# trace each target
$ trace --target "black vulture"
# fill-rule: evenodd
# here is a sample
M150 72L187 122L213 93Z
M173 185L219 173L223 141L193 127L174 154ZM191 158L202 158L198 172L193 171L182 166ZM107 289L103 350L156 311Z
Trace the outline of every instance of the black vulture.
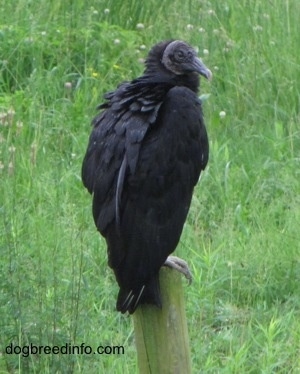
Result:
M194 188L208 161L209 145L198 94L199 84L199 74L211 79L211 72L196 55L195 50L185 42L178 40L169 40L157 44L151 49L145 62L146 67L143 75L131 81L120 84L116 90L105 95L105 102L98 107L101 111L92 122L93 126L82 168L82 178L84 185L93 196L93 215L96 226L107 242L108 264L113 270L120 288L117 301L117 311L133 313L140 303L150 303L161 307L161 301L158 276L159 270L178 244L190 205Z

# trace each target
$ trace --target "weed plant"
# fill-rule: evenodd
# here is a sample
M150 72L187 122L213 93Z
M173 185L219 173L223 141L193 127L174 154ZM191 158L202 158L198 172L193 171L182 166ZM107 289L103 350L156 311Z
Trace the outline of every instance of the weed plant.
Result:
M299 0L244 0L208 1L150 0L146 2L111 0L36 1L13 0L0 2L0 325L0 373L135 373L137 367L131 318L114 312L117 288L113 274L107 266L105 243L96 232L91 213L91 198L81 184L80 170L95 109L105 92L114 89L119 82L137 77L143 70L142 61L150 47L161 39L176 38L186 40L199 49L199 54L215 74L212 83L202 82L203 103L210 142L210 158L209 165L195 191L189 216L176 254L189 260L195 279L185 292L194 373L300 373L300 235L300 41L299 24L300 4ZM124 346L124 354L43 354L31 355L5 354L5 349L11 342L15 346L37 345L62 346L67 344L97 346Z

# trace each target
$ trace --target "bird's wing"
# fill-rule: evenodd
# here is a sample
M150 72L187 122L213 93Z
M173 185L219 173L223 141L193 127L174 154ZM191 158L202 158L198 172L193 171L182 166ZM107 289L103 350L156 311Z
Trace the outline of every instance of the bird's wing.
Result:
M148 279L155 274L162 265L170 253L174 251L178 243L189 208L194 187L198 180L200 173L206 166L208 159L208 143L206 131L203 121L200 101L192 91L184 87L174 87L168 93L165 101L160 108L157 120L143 139L135 172L128 175L124 184L121 205L121 214L120 235L116 235L116 228L111 225L108 229L107 236L110 266L114 269L120 285L128 289L136 287L138 291Z
M114 220L119 221L120 217L120 203L125 179L128 172L134 173L138 161L140 146L144 138L149 127L155 122L160 104L133 94L128 88L129 84L123 84L115 93L111 93L106 96L110 101L99 108L106 109L96 117L93 122L94 128L90 136L88 147L83 161L82 170L82 179L85 186L93 196L93 214L96 225L99 230L103 235L108 224Z

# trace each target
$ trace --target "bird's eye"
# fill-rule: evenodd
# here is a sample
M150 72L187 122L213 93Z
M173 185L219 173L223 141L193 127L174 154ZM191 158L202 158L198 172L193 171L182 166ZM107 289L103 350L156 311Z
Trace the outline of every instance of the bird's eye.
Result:
M175 59L178 61L183 61L185 59L185 55L183 51L179 50L180 51L176 51L175 54Z

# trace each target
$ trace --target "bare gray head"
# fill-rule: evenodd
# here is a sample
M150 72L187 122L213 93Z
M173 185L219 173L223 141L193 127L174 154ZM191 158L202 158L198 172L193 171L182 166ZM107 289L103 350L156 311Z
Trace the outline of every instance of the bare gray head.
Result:
M168 44L163 53L161 62L167 70L177 75L187 74L192 72L196 72L208 79L211 79L212 75L211 71L205 66L201 59L197 57L196 52L191 46L184 42L179 40L175 40Z

